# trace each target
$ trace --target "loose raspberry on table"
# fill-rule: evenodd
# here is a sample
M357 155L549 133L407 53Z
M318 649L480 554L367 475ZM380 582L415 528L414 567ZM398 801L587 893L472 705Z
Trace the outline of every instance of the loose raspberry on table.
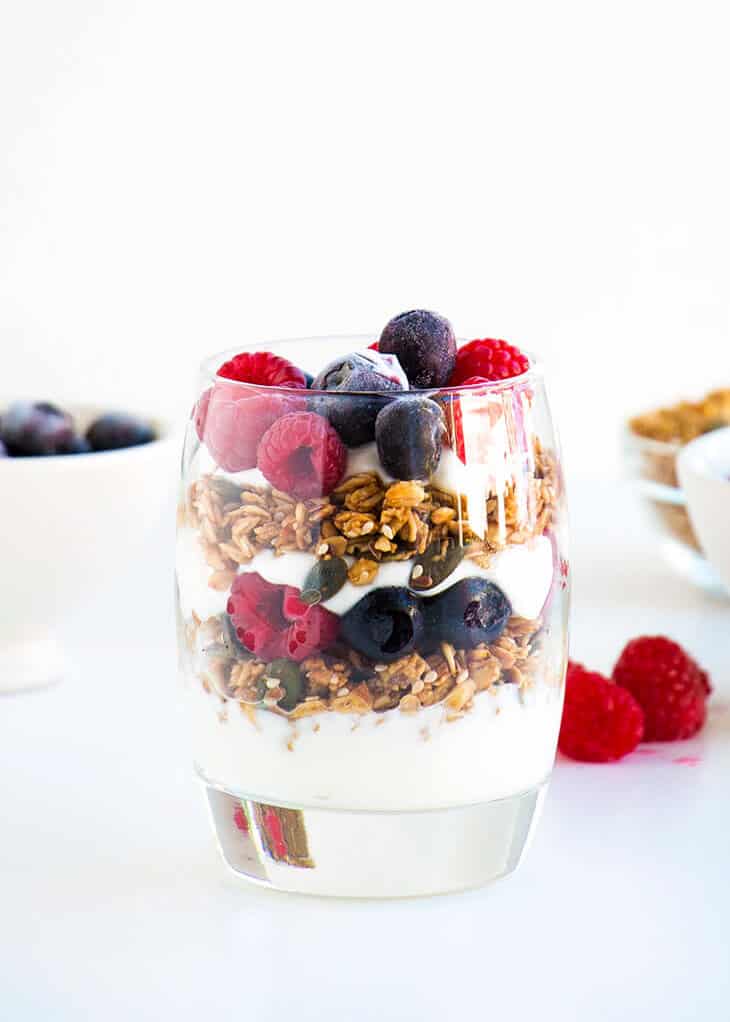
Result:
M570 662L567 673L565 700L558 744L560 751L570 758L590 762L608 762L617 760L633 751L642 739L644 728L644 716L640 706L629 692L598 673L589 671L578 663Z
M519 376L529 368L529 360L519 349L503 340L486 338L471 341L457 351L455 367L448 382L448 386L460 386L476 377L492 382Z
M306 388L307 381L304 372L286 359L266 351L250 353L245 351L221 365L217 372L218 376L241 382L269 386L289 387L299 389Z
M299 662L321 649L325 649L334 642L339 630L339 617L322 606L303 603L296 588L267 582L256 572L239 573L234 580L227 606L227 611L237 637L244 646L262 660L269 661L284 657Z
M700 730L706 720L706 700L711 691L708 675L680 645L665 636L635 638L626 645L613 670L613 678L616 683L631 693L643 709L645 720L645 741L670 741L689 738Z
M257 465L260 470L273 487L299 499L306 499L329 494L343 477L347 462L347 450L334 427L322 416L312 412L301 411L286 415L275 422L262 437L258 447Z

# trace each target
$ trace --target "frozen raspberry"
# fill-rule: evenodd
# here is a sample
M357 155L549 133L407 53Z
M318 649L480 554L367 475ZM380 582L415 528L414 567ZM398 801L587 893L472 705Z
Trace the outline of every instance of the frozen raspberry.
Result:
M644 728L644 718L641 708L631 694L598 673L589 671L579 664L570 661L567 674L565 700L558 744L561 752L570 758L590 762L606 762L618 760L635 749L642 739Z
M621 654L613 670L613 680L632 694L642 708L645 716L645 741L669 741L689 738L701 729L706 717L706 700L711 690L708 675L679 645L666 637L640 637L629 642Z
M299 389L306 388L306 377L303 372L287 360L268 352L258 352L252 353L244 352L223 364L218 370L218 376L246 383L269 386L289 387Z
M335 429L325 418L315 413L302 411L287 415L277 420L262 437L258 449L257 466L274 488L301 499L306 499L329 494L343 477L347 461L347 450Z
M251 652L264 661L285 657L300 662L317 651L330 645L336 637L339 629L339 617L319 605L309 605L301 602L299 590L292 587L269 583L256 572L247 572L236 575L227 605L227 612L238 639Z
M492 381L511 378L526 372L529 367L529 360L517 348L502 340L486 338L471 341L457 351L455 367L449 380L449 386L460 386L467 382L473 382L475 377Z
M211 392L202 395L195 413L196 427L216 463L226 471L235 472L256 467L259 441L276 420L295 409L295 399L274 393L249 391L229 386L216 385Z

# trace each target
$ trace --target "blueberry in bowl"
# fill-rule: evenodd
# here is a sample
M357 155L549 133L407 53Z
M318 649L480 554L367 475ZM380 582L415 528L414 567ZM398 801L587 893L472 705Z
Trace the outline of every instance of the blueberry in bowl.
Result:
M66 453L75 436L73 421L70 416L51 403L39 402L18 401L9 406L3 415L0 425L0 439L10 457L29 457L46 456Z
M152 442L155 438L155 431L149 423L127 413L111 412L103 415L94 420L86 432L86 440L93 451L104 451L115 450L135 446Z

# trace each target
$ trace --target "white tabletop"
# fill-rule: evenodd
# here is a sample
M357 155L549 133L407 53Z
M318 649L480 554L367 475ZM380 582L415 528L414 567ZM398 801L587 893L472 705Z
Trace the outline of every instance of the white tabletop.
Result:
M650 548L629 496L612 484L573 486L574 656L607 670L627 637L661 631L685 643L710 670L715 687L709 724L698 740L652 748L617 765L590 766L559 760L536 839L524 864L513 877L479 892L403 902L355 902L311 899L255 889L227 875L215 852L201 793L188 766L184 720L178 702L169 578L162 562L135 589L129 584L69 628L68 645L77 663L76 676L50 690L0 699L1 822L0 839L0 1017L13 1021L208 1019L219 1009L224 1018L277 1020L478 1019L643 1020L726 1020L730 1015L730 812L727 805L730 776L730 605L700 593L670 573Z

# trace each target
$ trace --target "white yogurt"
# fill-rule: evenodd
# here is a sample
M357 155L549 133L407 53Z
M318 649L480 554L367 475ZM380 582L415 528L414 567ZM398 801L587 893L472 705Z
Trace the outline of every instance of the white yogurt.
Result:
M213 570L206 562L198 532L192 528L186 527L178 530L176 541L176 570L181 613L186 621L192 617L193 612L202 620L221 614L225 610L229 593L216 590L209 586L208 581Z
M393 477L388 474L380 462L375 442L349 449L345 478L358 474L369 472L374 472L380 475L381 479L387 482L393 481Z
M542 682L523 694L512 684L476 696L473 709L460 719L449 722L441 704L409 715L396 710L359 717L328 712L294 722L265 711L257 711L253 723L235 702L226 702L205 692L197 679L190 679L189 692L196 764L205 778L226 789L285 803L348 809L381 810L439 808L504 798L535 787L547 778L553 763L562 705L562 690Z
M547 537L537 537L524 544L510 546L494 555L488 568L481 568L469 559L462 560L451 575L426 595L434 595L467 577L479 577L487 579L498 585L509 599L515 615L531 619L538 616L549 594L553 576L553 547ZM201 545L194 530L185 528L179 531L177 545L177 568L182 614L188 618L193 610L202 619L224 612L228 594L211 589L208 583L212 570L206 563ZM292 586L301 590L315 560L311 553L291 552L277 556L272 549L257 552L253 560L240 568L241 572L255 572L272 584ZM372 589L388 586L407 587L412 566L410 561L382 562L373 583L356 587L348 582L323 606L342 616Z

